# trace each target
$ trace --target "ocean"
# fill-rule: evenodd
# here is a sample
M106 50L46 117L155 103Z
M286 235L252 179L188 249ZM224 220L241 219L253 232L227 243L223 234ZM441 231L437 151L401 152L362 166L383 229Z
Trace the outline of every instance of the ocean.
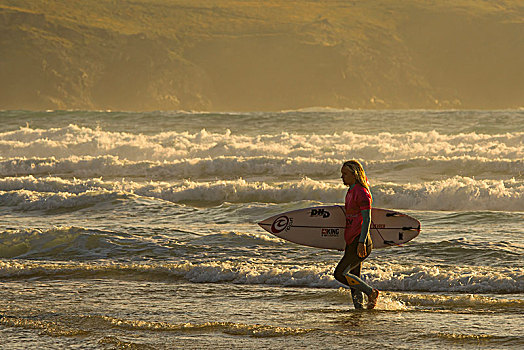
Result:
M524 110L478 111L368 111L315 108L294 111L238 113L69 111L0 111L0 349L297 349L364 349L373 348L412 349L481 349L524 349ZM421 221L421 235L403 246L374 250L363 266L363 278L382 293L375 310L354 310L347 290L340 287L331 274L343 253L296 245L266 233L256 222L281 212L318 205L342 204L346 190L340 178L340 165L351 158L361 160L369 178L375 206L405 212Z

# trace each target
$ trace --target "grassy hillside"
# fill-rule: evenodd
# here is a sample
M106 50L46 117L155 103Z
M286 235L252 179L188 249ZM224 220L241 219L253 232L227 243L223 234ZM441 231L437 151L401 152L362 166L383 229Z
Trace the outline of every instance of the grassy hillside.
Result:
M303 1L118 0L0 0L0 109L109 109L132 110L186 109L209 110L277 110L317 106L364 108L516 108L524 105L524 72L521 61L524 56L524 4L517 0L500 1L444 0L435 2L419 0L337 1L333 0Z

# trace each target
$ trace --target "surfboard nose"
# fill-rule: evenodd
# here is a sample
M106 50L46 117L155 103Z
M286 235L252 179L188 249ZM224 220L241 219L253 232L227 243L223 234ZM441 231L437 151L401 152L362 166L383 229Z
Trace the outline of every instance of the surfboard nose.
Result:
M260 227L266 231L272 233L270 232L270 228L272 221L273 216L272 218L268 218L257 223Z

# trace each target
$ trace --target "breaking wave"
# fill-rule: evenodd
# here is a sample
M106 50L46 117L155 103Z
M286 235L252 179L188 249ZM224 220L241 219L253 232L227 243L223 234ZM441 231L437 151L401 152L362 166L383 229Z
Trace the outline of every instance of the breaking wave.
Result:
M47 263L16 260L0 260L0 275L3 279L36 277L43 278L98 278L105 276L128 278L135 276L140 279L163 280L183 279L195 283L263 284L285 286L298 286L318 288L337 288L341 286L332 276L334 265L317 264L313 266L295 266L242 262L212 262L194 263L189 261L178 263L147 264L135 263L77 263L73 262L55 263ZM520 268L503 268L483 267L419 265L413 266L370 261L366 266L363 278L377 288L382 290L401 291L471 293L496 293L503 294L524 292L524 270Z
M46 158L51 154L60 159L66 159L73 156L82 157L112 156L133 161L172 161L184 159L202 159L222 157L263 157L332 159L339 162L348 157L369 160L384 160L407 159L415 157L478 157L489 159L521 160L524 156L522 145L524 138L524 132L489 135L472 132L453 135L442 134L436 131L424 132L412 132L399 134L385 133L366 135L347 132L320 135L312 134L306 135L283 132L273 135L268 134L255 136L237 135L228 130L224 133L208 132L204 129L197 133L183 132L164 132L153 135L135 134L123 132L113 132L74 125L60 128L38 129L22 127L18 130L0 133L0 152L4 158Z
M22 210L40 210L87 205L134 195L170 201L176 203L194 203L204 205L214 205L226 202L243 203L259 202L266 203L282 203L306 200L313 200L326 203L337 203L342 201L346 188L342 185L305 178L296 182L269 183L257 181L247 181L243 179L202 182L187 180L179 182L135 182L130 180L108 181L99 178L86 180L51 177L38 178L31 176L14 178L10 177L0 179L0 204ZM411 184L379 183L371 187L375 206L380 207L408 209L446 210L494 210L521 211L524 188L524 181L515 179L503 180L478 180L467 177L457 176L443 180Z
M152 161L148 160L134 161L110 155L100 156L76 156L60 159L54 157L42 158L14 158L7 160L0 160L0 176L40 176L49 175L82 178L102 177L107 178L123 177L132 178L144 178L156 180L217 177L222 178L260 176L270 176L274 178L305 176L320 178L332 178L337 176L342 159L302 157L289 158L268 156L240 157L224 156L173 160L169 161ZM422 156L408 159L368 161L364 164L370 176L379 176L383 174L388 177L404 172L413 177L422 176L453 176L457 174L464 176L501 176L520 177L524 176L524 159L494 159L466 156L442 157L426 157Z

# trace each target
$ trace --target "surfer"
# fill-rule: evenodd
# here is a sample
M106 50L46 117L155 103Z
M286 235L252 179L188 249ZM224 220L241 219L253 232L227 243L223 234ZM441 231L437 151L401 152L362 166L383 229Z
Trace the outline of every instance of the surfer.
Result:
M344 163L341 169L341 175L344 185L349 186L345 199L346 223L344 235L346 243L344 255L335 269L334 275L335 279L346 286L350 287L353 302L355 309L363 309L363 292L368 296L367 308L372 309L375 307L379 293L379 291L366 284L360 277L362 261L368 257L372 249L372 244L369 232L371 217L371 207L372 199L367 180L363 167L357 160L351 160Z

